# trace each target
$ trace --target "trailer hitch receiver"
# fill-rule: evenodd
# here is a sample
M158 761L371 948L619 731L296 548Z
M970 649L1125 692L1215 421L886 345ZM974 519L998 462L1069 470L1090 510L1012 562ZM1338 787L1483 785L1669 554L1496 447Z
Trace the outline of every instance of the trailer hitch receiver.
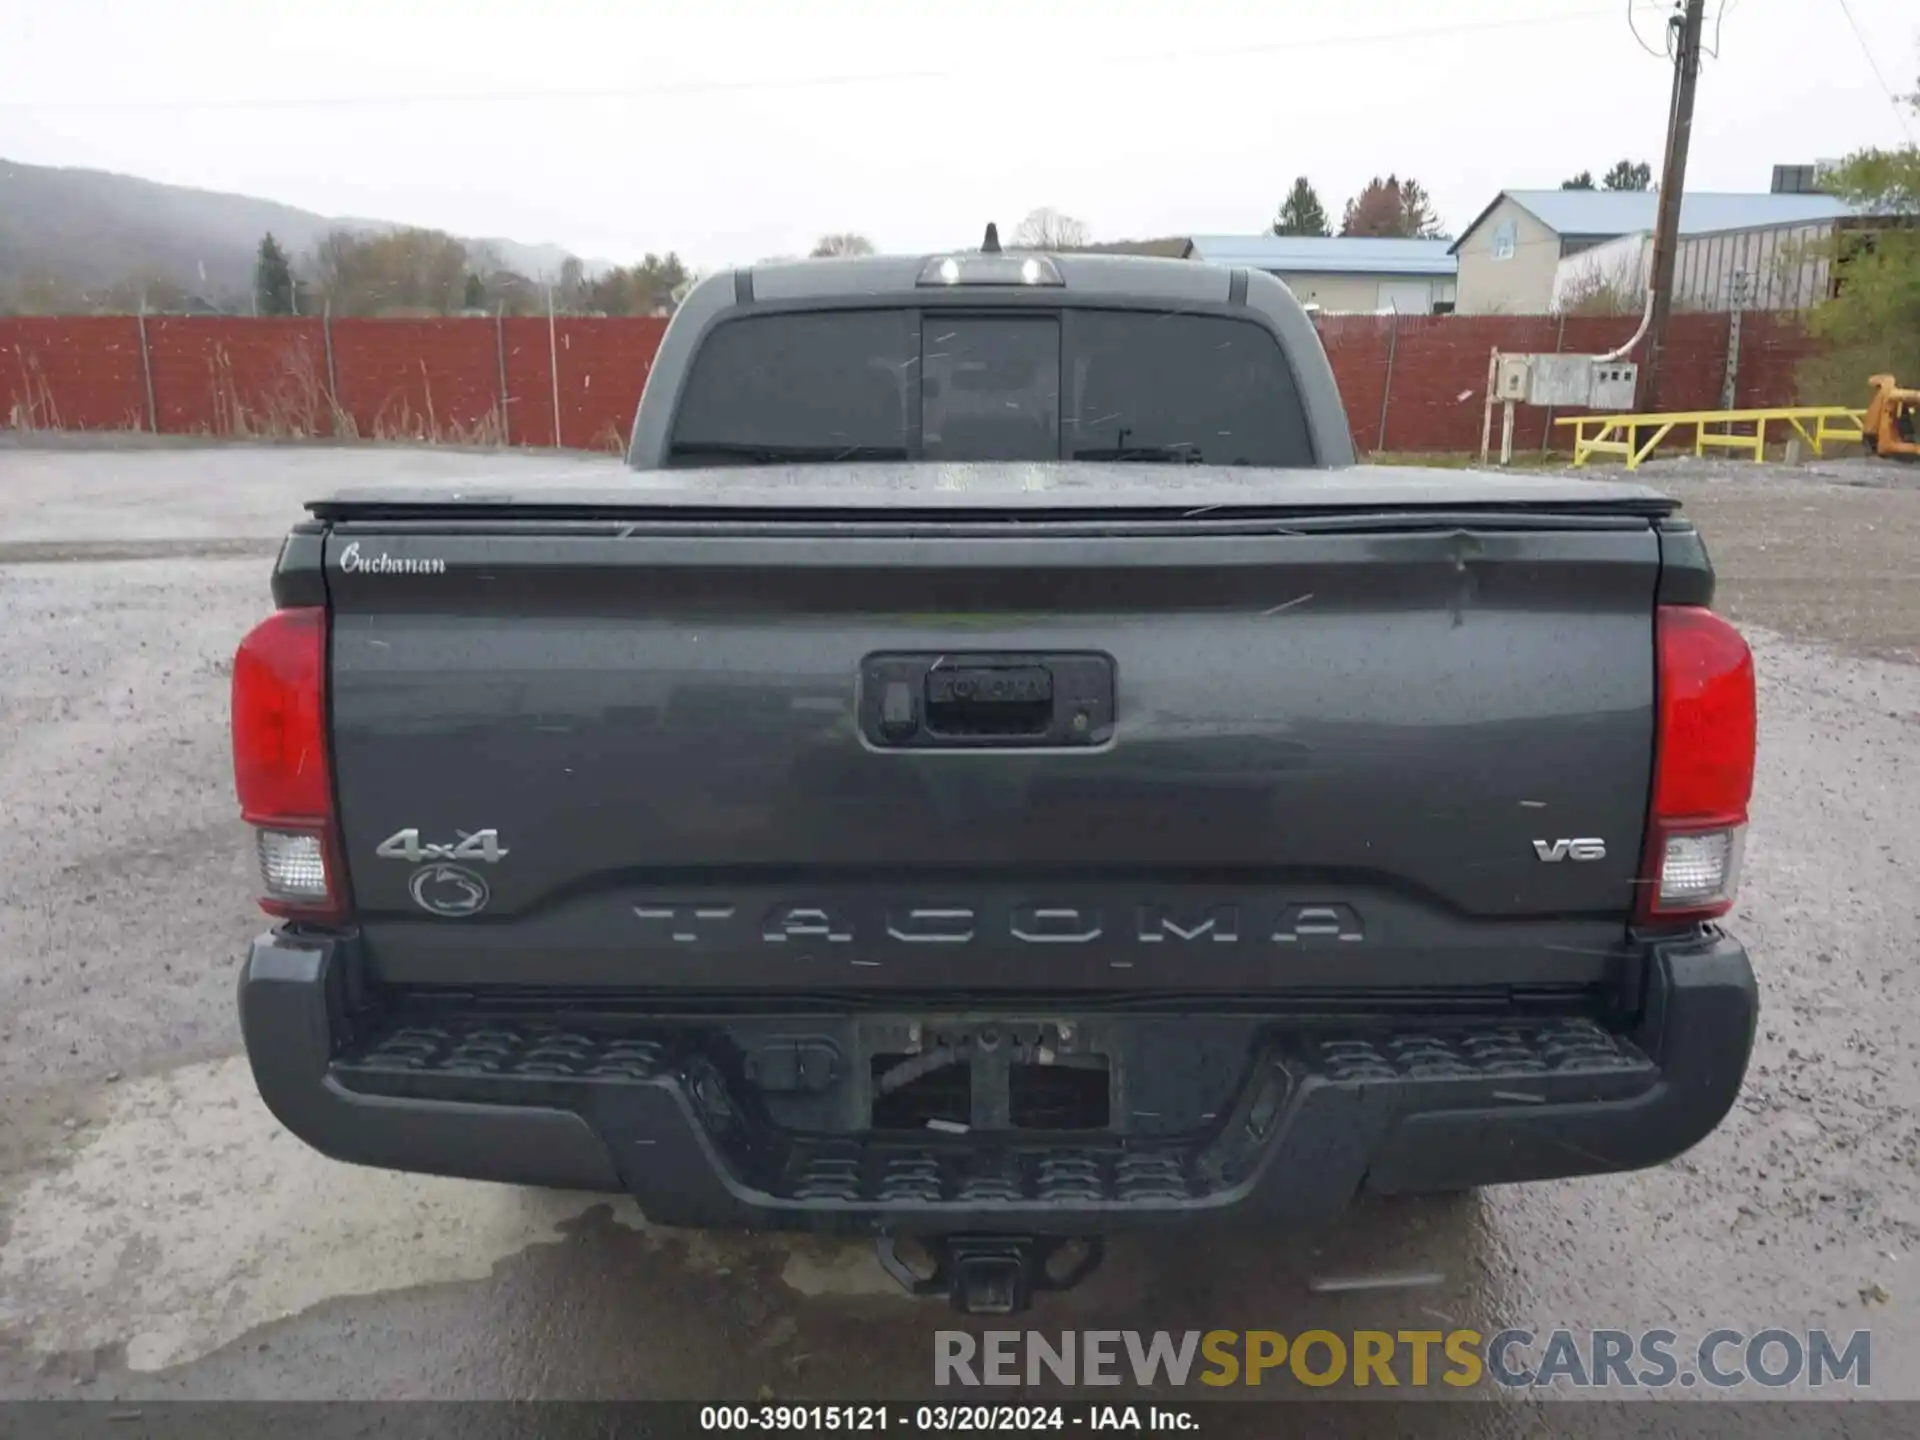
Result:
M912 1295L947 1294L954 1309L964 1314L1011 1315L1029 1310L1034 1293L1071 1290L1100 1266L1104 1251L1100 1238L981 1235L934 1236L918 1242L925 1251L932 1268L916 1268L901 1257L895 1237L881 1237L876 1248L881 1266Z

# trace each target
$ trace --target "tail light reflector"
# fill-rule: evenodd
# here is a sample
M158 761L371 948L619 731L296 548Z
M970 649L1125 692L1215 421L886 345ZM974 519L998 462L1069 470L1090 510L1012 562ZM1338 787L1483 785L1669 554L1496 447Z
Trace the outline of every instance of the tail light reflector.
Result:
M231 717L235 783L243 819L255 830L263 910L284 918L335 920L346 910L344 877L338 858L326 729L327 616L323 608L281 609L254 628L241 642L233 664Z
M1654 781L1638 919L1663 922L1710 919L1730 911L1737 892L1753 776L1757 738L1754 669L1748 645L1727 621L1701 607L1665 606L1657 613L1658 705Z

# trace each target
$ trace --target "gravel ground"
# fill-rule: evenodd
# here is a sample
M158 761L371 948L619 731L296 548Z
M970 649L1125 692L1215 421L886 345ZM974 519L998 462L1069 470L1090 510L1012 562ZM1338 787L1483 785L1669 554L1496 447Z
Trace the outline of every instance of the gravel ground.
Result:
M0 449L0 1119L0 1396L165 1397L916 1396L930 1389L933 1332L957 1323L939 1304L900 1297L863 1248L790 1237L711 1237L654 1230L623 1203L361 1172L323 1160L278 1130L251 1092L231 1008L241 948L259 926L230 799L224 719L226 659L265 608L272 550L303 499L334 486L458 474L469 457L421 452L168 449L150 452ZM1126 1240L1090 1284L1035 1313L1038 1328L1616 1328L1872 1328L1875 1393L1920 1399L1919 1056L1904 1031L1920 1000L1920 827L1908 798L1920 794L1920 473L1861 461L1792 471L1686 461L1644 470L1699 519L1722 575L1721 603L1751 632L1761 671L1762 747L1744 901L1731 923L1755 955L1765 1007L1756 1061L1740 1103L1724 1127L1677 1163L1637 1174L1489 1192L1468 1200L1370 1204L1313 1235ZM1433 1285L1368 1295L1313 1294L1312 1276L1433 1271ZM527 473L592 475L604 462L533 458ZM1641 1420L1644 1434L1686 1433L1681 1406Z
M1719 580L1718 606L1744 626L1761 626L1797 639L1837 645L1852 653L1920 664L1920 465L1856 458L1829 460L1792 468L1715 458L1648 463L1635 477L1678 498L1706 536Z

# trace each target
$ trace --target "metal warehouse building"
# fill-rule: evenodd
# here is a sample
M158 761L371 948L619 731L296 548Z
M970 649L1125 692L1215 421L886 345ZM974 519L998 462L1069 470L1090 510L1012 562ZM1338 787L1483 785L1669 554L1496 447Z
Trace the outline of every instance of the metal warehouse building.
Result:
M1655 226L1659 195L1651 191L1505 191L1483 211L1452 245L1459 268L1459 308L1462 313L1542 313L1555 308L1556 296L1591 286L1596 275L1616 284L1645 274L1644 257L1638 270L1631 264ZM1776 300L1767 308L1791 308L1783 296L1823 283L1817 275L1791 276L1779 268L1783 259L1854 213L1847 202L1822 194L1688 192L1682 200L1678 227L1683 243L1694 245L1694 302L1680 301L1689 308L1727 309L1727 300L1709 300L1715 293L1728 294L1730 273L1743 265L1763 289L1770 278Z
M1868 223L1853 216L1796 223L1751 226L1682 236L1675 251L1674 306L1685 311L1724 311L1736 309L1795 310L1808 308L1829 297L1832 284L1829 243L1837 233ZM1641 232L1618 238L1561 260L1556 270L1552 302L1555 311L1577 308L1599 290L1621 298L1630 310L1645 293L1652 246L1651 233Z

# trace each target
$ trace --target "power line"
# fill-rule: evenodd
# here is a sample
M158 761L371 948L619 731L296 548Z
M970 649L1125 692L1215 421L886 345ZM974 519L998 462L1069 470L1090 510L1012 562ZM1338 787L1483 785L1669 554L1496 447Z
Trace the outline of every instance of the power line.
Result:
M1629 29L1635 40L1645 52L1657 59L1667 59L1666 55L1647 44L1641 36L1634 18L1635 0L1628 0L1627 7L1627 14Z
M1880 69L1870 46L1853 15L1847 0L1838 0L1839 5L1868 65L1893 108L1909 143L1913 142L1914 134L1902 105L1902 101L1891 88Z
M146 101L104 100L0 101L0 111L39 110L70 113L167 112L213 112L521 102L573 102L635 99L662 96L823 89L875 84L954 79L985 73L1005 76L1005 64L954 69L858 73L743 80L692 80L599 90L470 92L466 93L347 96L279 96L232 100L179 99ZM1614 11L1589 9L1427 27L1179 51L1081 57L1088 67L1139 65L1163 67L1170 63L1286 53L1316 49L1436 39L1450 36L1556 25L1603 18ZM1629 0L1630 15L1637 0Z
M1719 59L1721 28L1725 15L1735 6L1728 0L1719 0L1714 19L1714 37L1712 47L1702 45L1702 52L1715 60Z

